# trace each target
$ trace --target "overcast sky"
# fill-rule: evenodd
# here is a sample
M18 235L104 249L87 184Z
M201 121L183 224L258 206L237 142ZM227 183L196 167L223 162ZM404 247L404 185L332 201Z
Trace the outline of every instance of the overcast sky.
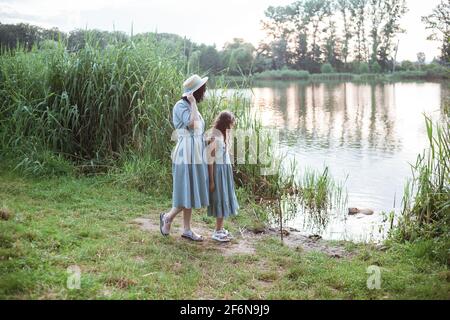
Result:
M284 5L294 2L293 0L256 0L252 1L234 0L152 0L148 1L140 0L81 0L73 1L51 0L0 0L0 23L12 23L25 22L45 27L57 27L65 32L78 28L95 28L105 30L120 30L129 33L133 24L134 33L153 31L175 33L187 37L196 42L210 44L216 44L219 49L228 41L235 37L242 38L257 45L264 37L260 22L264 15L264 10L271 5ZM426 40L427 33L421 20L421 16L428 14L441 1L437 0L407 0L409 11L401 23L407 32L400 36L400 45L398 55L398 60L408 59L415 61L417 52L424 51L428 61L439 54L438 48L440 44Z

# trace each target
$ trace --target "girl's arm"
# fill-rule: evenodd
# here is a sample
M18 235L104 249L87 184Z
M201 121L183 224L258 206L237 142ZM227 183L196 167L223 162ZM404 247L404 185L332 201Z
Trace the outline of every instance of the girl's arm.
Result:
M216 144L213 137L210 141L209 143L209 147L211 151L210 156L208 163L209 184L209 188L210 192L214 192L215 186L214 176L214 172L215 160L214 162L215 154L215 150Z

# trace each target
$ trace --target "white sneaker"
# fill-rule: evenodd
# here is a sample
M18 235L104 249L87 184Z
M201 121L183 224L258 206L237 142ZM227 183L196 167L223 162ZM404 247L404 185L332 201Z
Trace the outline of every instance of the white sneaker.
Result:
M223 231L221 230L219 231L214 231L212 235L212 239L217 241L220 242L229 242L231 241L230 237L226 234L220 231Z
M217 231L216 232L225 234L228 238L232 239L234 238L229 231L223 228L221 230Z

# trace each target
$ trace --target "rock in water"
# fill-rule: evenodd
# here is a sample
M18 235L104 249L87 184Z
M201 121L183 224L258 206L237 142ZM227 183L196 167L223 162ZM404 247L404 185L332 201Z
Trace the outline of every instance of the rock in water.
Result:
M371 209L365 209L353 208L349 208L348 214L351 215L359 214L372 215L374 214L374 211Z

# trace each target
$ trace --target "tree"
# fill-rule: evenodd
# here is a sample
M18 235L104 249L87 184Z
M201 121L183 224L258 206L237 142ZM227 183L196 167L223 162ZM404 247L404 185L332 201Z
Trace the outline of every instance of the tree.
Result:
M342 47L342 57L345 64L349 63L348 62L348 58L350 53L350 40L352 39L353 35L351 31L352 27L350 16L351 15L350 8L350 0L337 0L337 7L342 17L343 31L343 39L344 39Z
M290 56L288 49L289 37L292 32L292 6L279 6L275 7L271 6L265 11L265 19L261 21L263 28L268 32L271 55L273 60L272 63L272 67L276 69L280 69L285 66L286 66Z
M424 65L426 61L426 57L425 53L421 52L417 53L417 65L419 66L419 70L421 70L422 66Z
M254 46L250 43L246 43L243 39L238 38L234 38L232 42L227 42L224 46L222 53L222 60L223 66L227 67L230 74L234 75L249 74L252 72L252 68L254 63L254 56L255 50Z
M355 57L358 62L367 61L367 45L365 33L366 13L368 0L350 0L350 10L352 19L355 21L356 45L355 52Z
M386 11L385 20L382 30L382 39L379 51L379 58L378 60L383 70L387 70L393 62L391 56L397 49L393 41L396 34L399 33L404 32L399 23L400 20L404 15L407 11L406 3L405 0L384 0L384 6L383 10Z
M371 60L370 58L372 64L378 61L378 49L380 45L381 39L381 32L380 27L382 27L382 22L386 13L383 4L385 4L385 0L370 0L370 7L371 25L371 29L370 36L372 40L372 47Z
M327 74L332 73L334 73L334 70L331 64L330 63L326 63L321 66L321 73Z
M329 24L327 31L328 31L326 35L324 49L323 49L325 56L325 60L329 63L335 68L339 68L341 64L340 55L340 42L337 37L336 30L336 22L330 19Z
M321 49L319 43L319 32L324 20L331 15L331 1L315 0L306 0L304 3L304 9L306 16L307 20L311 26L311 58L312 62L318 66L321 62Z
M12 49L17 47L17 45L23 46L25 49L30 50L33 46L45 41L48 40L58 41L59 40L65 40L66 36L64 32L58 30L57 28L47 29L42 28L23 23L15 24L0 24L0 47L5 48Z
M431 30L431 33L428 37L429 40L440 41L442 42L441 51L441 61L448 63L450 62L450 0L441 0L441 3L436 7L435 7L430 15L422 17L422 21L426 24L426 29Z

